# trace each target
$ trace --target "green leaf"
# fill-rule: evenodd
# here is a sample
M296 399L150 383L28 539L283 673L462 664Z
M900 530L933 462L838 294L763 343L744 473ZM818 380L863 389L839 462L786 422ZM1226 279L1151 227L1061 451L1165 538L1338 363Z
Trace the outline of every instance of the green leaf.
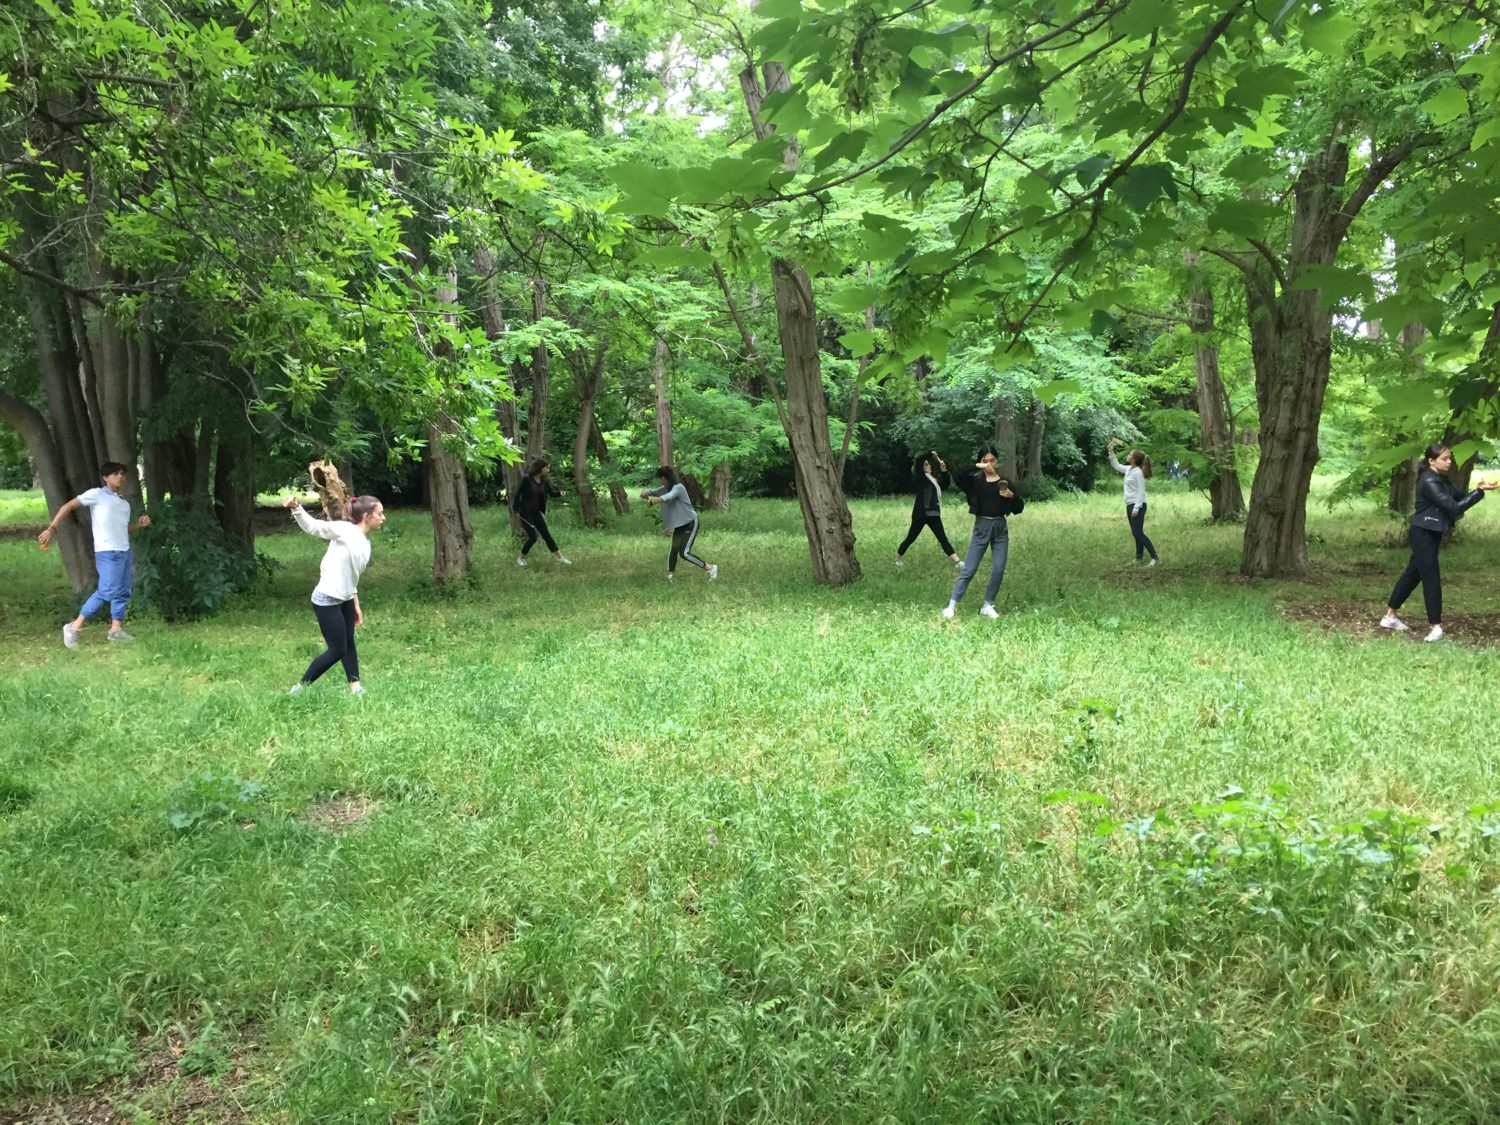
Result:
M670 268L689 267L707 269L712 265L712 256L705 250L671 245L649 247L634 258L634 263Z
M1361 270L1333 265L1307 268L1292 280L1291 288L1295 290L1321 290L1320 304L1325 306L1343 300L1358 297L1373 298L1374 289L1370 276Z
M838 338L838 342L855 358L868 355L874 351L874 335L871 331L861 328L842 335Z
M1467 97L1463 90L1456 87L1450 87L1439 92L1421 103L1422 108L1429 113L1437 125L1445 124L1468 112L1469 106Z
M1064 378L1051 381L1037 388L1033 392L1037 398L1049 407L1053 405L1058 397L1063 394L1080 395L1083 390L1082 386L1076 379Z
M852 130L838 134L818 152L813 161L814 173L821 173L830 166L841 161L855 162L864 151L869 135L865 130Z
M1124 10L1113 17L1111 24L1113 30L1130 38L1144 37L1154 31L1171 26L1176 22L1180 6L1167 4L1165 0L1133 0Z
M1160 196L1166 196L1174 201L1178 199L1179 193L1171 166L1164 164L1137 164L1130 168L1118 182L1116 189L1119 195L1137 209L1144 209Z
M1308 18L1302 28L1302 41L1305 46L1324 55L1341 59L1347 52L1346 45L1358 30L1358 26L1353 19L1338 12L1321 12Z

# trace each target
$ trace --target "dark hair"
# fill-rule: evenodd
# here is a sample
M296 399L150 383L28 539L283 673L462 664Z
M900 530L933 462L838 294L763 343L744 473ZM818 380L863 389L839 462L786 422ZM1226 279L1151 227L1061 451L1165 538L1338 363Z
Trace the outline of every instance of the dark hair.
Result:
M930 463L936 471L940 459L936 455L935 451L925 451L915 455L913 460L912 473L914 481L919 482L924 479L923 464Z
M99 472L101 479L110 475L123 472L128 473L128 466L119 462L107 461L100 465Z
M657 468L655 476L669 485L674 486L681 483L681 478L679 473L671 465L662 465Z
M361 524L366 516L373 512L377 506L381 506L381 501L373 495L361 495L350 499L346 508L344 517L346 521L355 524Z
M979 447L974 459L976 463L983 459L985 455L992 455L996 458L997 467L1000 460L1000 455L998 449L992 444L984 444Z
M1149 479L1153 476L1150 457L1142 449L1133 449L1127 455L1127 464L1139 467L1144 478Z
M1423 454L1424 462L1429 462L1437 458L1445 451L1450 451L1450 447L1442 442L1434 442L1427 447Z
M544 457L538 457L526 468L526 475L534 477L543 470L550 466L550 461Z

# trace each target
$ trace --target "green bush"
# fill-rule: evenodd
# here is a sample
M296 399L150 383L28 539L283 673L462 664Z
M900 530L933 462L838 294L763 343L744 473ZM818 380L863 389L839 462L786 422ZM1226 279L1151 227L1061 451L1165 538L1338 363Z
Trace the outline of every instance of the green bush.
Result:
M169 621L191 621L215 616L228 593L248 591L269 561L233 548L210 512L172 500L154 507L151 524L140 533L136 579L140 599L157 609Z

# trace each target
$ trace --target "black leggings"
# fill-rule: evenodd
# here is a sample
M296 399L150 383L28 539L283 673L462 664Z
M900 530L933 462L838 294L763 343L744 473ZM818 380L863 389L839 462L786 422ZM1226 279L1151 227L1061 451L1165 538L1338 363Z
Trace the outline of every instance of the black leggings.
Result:
M518 513L518 517L526 527L526 535L521 552L523 557L527 555L539 537L545 542L549 551L556 553L559 549L557 544L549 530L544 517L540 512Z
M1126 509L1130 528L1135 541L1136 553L1136 559L1139 563L1145 553L1149 553L1153 559L1158 558L1157 553L1151 541L1144 532L1144 527L1147 505L1143 503L1138 506L1136 514L1131 514L1131 506L1127 504Z
M668 572L673 574L679 557L693 565L705 570L708 564L691 551L699 529L699 520L695 517L691 522L672 529L672 543L669 553Z
M342 661L347 678L352 683L360 679L355 638L355 602L351 599L334 605L312 605L327 647L325 651L314 658L302 678L303 683L313 683L336 663Z
M944 553L951 558L956 553L946 534L940 515L920 515L914 514L908 534L897 549L898 558L904 555L925 527L931 529Z
M1444 533L1418 528L1409 528L1409 539L1412 553L1406 569L1397 580L1388 604L1391 609L1399 609L1418 584L1422 586L1429 625L1440 625L1442 616L1442 592L1439 559L1439 550Z

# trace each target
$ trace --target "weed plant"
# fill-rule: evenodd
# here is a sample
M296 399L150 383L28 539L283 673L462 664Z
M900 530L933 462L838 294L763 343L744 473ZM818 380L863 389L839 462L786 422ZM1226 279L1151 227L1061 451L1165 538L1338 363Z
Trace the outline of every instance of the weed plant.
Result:
M666 541L641 512L599 533L553 519L571 568L537 553L521 571L501 511L478 512L475 587L442 597L427 591L431 544L423 513L394 512L362 584L364 698L350 697L336 671L294 699L286 694L320 644L308 600L323 543L293 532L259 541L281 568L210 621L177 625L138 616L133 645L107 645L98 626L65 652L57 628L77 607L54 557L25 542L0 543L0 1106L56 1105L95 1083L143 1114L142 1052L174 1035L187 1044L179 1072L216 1087L250 1121L1478 1121L1492 1119L1500 1075L1495 914L1500 873L1494 651L1454 637L1439 646L1302 623L1283 611L1327 602L1362 606L1373 623L1406 553L1377 545L1387 526L1365 511L1313 509L1313 583L1243 582L1236 574L1240 529L1208 527L1201 497L1161 484L1148 526L1166 565L1138 570L1116 495L1062 498L1017 516L998 622L981 619L976 588L950 624L938 618L954 572L928 536L892 566L910 506L902 499L853 505L864 579L839 592L814 587L795 505L761 500L706 515L698 550L723 570L712 584L687 565L665 582ZM1444 561L1447 603L1458 615L1500 613L1493 577L1500 521L1482 504ZM334 832L316 811L338 801L360 814ZM949 529L960 544L970 521L950 512Z

